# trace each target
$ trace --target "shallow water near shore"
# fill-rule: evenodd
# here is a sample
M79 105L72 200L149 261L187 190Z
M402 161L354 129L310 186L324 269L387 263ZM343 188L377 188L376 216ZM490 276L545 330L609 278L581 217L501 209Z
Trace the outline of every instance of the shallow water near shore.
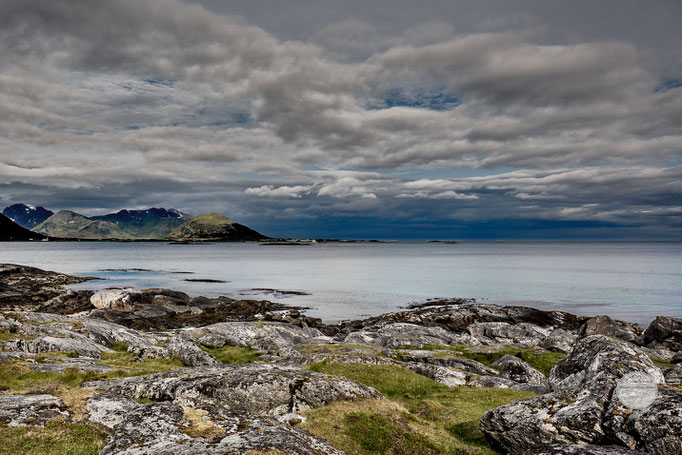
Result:
M454 244L415 242L383 243L331 243L306 246L263 246L256 243L234 243L171 245L161 242L51 242L29 243L0 243L0 262L18 263L81 276L96 276L105 279L79 284L78 289L102 289L112 287L163 287L185 291L191 295L220 296L263 299L312 308L306 312L327 322L365 317L396 310L411 303L433 298L466 297L485 303L517 304L546 309L558 309L585 315L603 314L645 325L657 315L682 317L682 243L596 242L525 242L485 243L469 242ZM308 293L304 295L280 293L274 290Z

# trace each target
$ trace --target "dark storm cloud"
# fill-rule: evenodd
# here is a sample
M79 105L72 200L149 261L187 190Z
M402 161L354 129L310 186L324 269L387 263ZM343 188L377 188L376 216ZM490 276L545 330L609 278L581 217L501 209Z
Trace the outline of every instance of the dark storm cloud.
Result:
M6 202L47 200L53 208L76 207L94 212L118 206L173 205L192 212L224 210L234 217L256 221L263 214L273 219L308 220L309 224L328 216L356 216L411 222L516 218L637 224L679 236L680 154L682 147L682 88L666 81L682 77L680 50L670 40L681 34L671 18L680 10L679 3L663 1L656 9L633 2L614 2L613 10L579 1L571 5L571 14L562 3L523 1L507 3L431 1L419 8L401 0L390 8L376 2L320 2L318 10L287 2L272 3L269 8L249 2L203 2L208 8L175 0L63 1L0 1L0 178ZM629 32L622 20L640 17L640 29ZM464 169L477 177L458 177Z

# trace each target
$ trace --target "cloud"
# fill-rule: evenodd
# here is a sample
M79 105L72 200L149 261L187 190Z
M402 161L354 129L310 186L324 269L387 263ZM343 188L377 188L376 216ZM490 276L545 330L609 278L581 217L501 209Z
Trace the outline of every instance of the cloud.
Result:
M353 2L352 9L327 2L320 18L304 6L275 6L271 15L245 3L203 2L217 11L179 0L119 1L115 2L0 0L0 177L3 200L18 202L43 197L57 208L71 204L97 211L108 207L171 204L192 212L222 210L254 220L261 214L313 220L340 213L400 220L498 219L502 217L585 220L654 225L678 235L682 125L682 87L659 88L682 75L674 44L679 28L671 21L680 6L666 5L667 14L644 7L608 8L578 1L570 7L583 12L587 24L531 1L519 10L484 1L463 9L461 1L434 1L430 8L418 8L399 0L401 16L381 14L375 3ZM656 17L658 26L628 31L611 17Z
M308 193L314 186L302 186L304 185L274 187L271 185L265 185L260 187L247 188L244 192L244 194L262 197L289 198L301 198L302 193Z

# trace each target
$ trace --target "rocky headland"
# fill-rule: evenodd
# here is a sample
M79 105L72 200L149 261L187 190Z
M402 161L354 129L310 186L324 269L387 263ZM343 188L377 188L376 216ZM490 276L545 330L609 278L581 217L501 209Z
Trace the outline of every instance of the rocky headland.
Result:
M604 316L588 318L564 312L477 304L464 301L429 302L424 307L331 325L305 315L303 310L265 301L198 297L167 289L113 289L96 292L67 290L63 286L89 279L5 263L0 270L0 446L14 454L39 446L38 453L80 453L97 454L441 454L682 454L682 320L660 316L646 328ZM651 399L642 406L644 395L632 402L623 398L624 377L638 376Z

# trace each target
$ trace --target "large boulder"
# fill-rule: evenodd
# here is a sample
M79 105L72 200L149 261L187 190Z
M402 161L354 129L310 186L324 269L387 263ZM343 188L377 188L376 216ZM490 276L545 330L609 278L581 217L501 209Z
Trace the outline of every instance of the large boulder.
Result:
M593 335L605 335L621 339L633 343L642 332L642 329L637 325L627 322L614 320L605 315L599 315L591 318L582 325L578 331L578 335L582 337Z
M651 376L656 384L666 383L661 370L640 350L635 345L602 335L592 335L581 340L570 354L558 362L551 371L549 380L553 391L573 391L588 389L603 394L609 394L619 379L627 373L635 371L642 371Z
M549 382L546 376L521 359L520 358L508 355L503 356L492 364L492 365L500 369L499 376L516 382L538 385L544 387L549 388Z
M606 442L637 448L645 443L621 424L615 429L613 423L618 421L609 415L623 411L609 405L619 399L614 391L620 379L629 372L638 372L648 375L654 387L665 382L662 373L645 354L632 344L603 335L592 335L581 340L569 355L557 363L550 373L550 385L553 392L496 408L485 413L481 419L480 428L493 444L505 451L520 452L554 444L602 444ZM628 433L629 437L617 433Z
M377 398L382 397L377 391L344 378L290 367L265 364L246 364L244 365L226 365L222 367L201 367L185 370L178 370L111 381L102 381L86 383L87 388L99 388L111 393L160 401L173 401L184 406L200 407L215 406L237 413L275 416L328 404L335 401Z
M538 347L540 347L547 350L557 352L568 354L572 351L579 337L579 336L571 332L561 329L557 329L552 331L549 336L542 340Z
M282 423L272 418L264 417L256 417L245 414L236 415L226 410L210 407L206 409L195 409L171 403L151 403L141 406L128 413L125 418L116 428L100 455L131 455L154 454L193 455L254 454L343 455L343 452L336 450L325 441L298 429L287 423Z
M100 291L94 294L90 300L92 305L96 308L103 310L114 310L124 312L132 312L142 307L147 305L164 307L175 312L186 312L191 310L189 304L190 298L186 293L165 289L143 289L139 290L129 289L115 289Z
M682 350L682 319L662 316L658 316L655 320L651 322L638 341L641 345L651 348L662 348L669 349L676 352Z
M619 437L623 432L629 436L626 440L632 441L632 448L637 448L649 452L653 455L682 455L682 390L661 388L658 397L645 412L623 413L621 406L620 413L610 409L610 415L615 415L619 417L624 413L627 417L618 421L622 426L618 427L614 424L613 430Z
M449 387L455 387L465 385L470 375L463 371L458 369L450 368L434 365L430 365L422 363L411 362L404 365L416 373L434 380Z
M187 336L175 335L165 347L170 354L170 355L179 357L185 365L190 367L205 366L212 366L222 364L214 356L201 349L192 341Z

